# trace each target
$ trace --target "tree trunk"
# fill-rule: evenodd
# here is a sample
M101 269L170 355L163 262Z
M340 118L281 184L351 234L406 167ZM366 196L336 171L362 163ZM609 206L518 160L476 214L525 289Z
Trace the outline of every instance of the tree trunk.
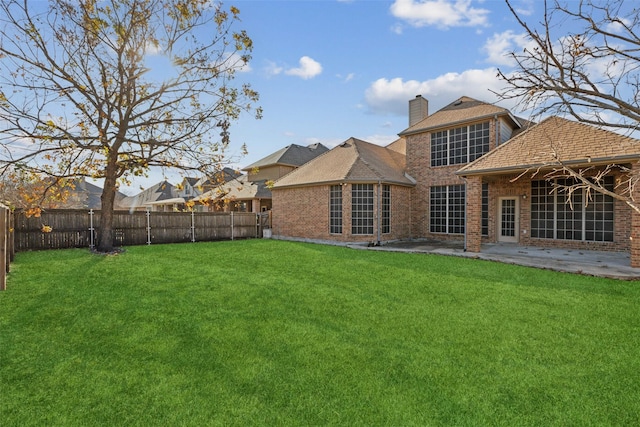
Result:
M101 197L101 204L100 231L96 251L105 253L114 251L114 242L113 223L115 204L115 197L117 189L117 150L113 148L107 160L107 165L105 173L105 178L103 190Z
M108 177L105 179L103 191L101 197L101 214L99 228L100 232L98 236L98 243L96 248L98 252L110 252L114 250L113 216L115 204L116 184L115 178L110 179Z

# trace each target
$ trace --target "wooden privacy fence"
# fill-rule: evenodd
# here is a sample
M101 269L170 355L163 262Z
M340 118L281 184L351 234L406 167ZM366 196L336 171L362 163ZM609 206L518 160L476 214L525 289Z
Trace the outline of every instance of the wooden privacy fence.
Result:
M260 237L262 225L255 213L232 212L228 213L188 212L136 212L116 211L114 215L113 229L114 241L117 246L225 240ZM15 214L15 251L84 247L94 247L100 235L99 224L101 212L92 210L48 210L43 212L40 217L27 217L22 213Z

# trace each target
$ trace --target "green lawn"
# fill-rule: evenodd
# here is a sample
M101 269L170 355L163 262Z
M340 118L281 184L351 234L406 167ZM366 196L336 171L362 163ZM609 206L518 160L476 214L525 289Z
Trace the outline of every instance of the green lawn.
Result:
M112 256L91 255L86 249L19 253L9 278L7 291L0 293L0 424L4 426L52 425L113 426L232 426L343 425L352 426L499 425L640 425L640 283L593 278L469 259L417 254L392 253L270 240L243 241L131 247L123 254Z

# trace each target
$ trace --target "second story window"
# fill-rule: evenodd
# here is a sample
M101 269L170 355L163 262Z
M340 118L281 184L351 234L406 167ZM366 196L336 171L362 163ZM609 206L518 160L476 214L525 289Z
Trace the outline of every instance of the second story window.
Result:
M482 123L441 131L431 133L431 167L470 163L489 151L489 122Z

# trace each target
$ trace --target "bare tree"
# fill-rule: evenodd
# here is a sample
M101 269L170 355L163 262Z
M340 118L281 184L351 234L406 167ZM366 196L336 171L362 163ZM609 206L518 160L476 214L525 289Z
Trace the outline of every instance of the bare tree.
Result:
M578 121L631 136L640 129L640 11L635 3L621 0L569 2L565 4L557 1L550 5L545 0L543 20L536 24L527 23L518 13L509 0L505 0L509 9L525 32L529 45L521 51L509 54L516 64L515 71L507 72L500 70L497 75L507 83L505 90L497 95L503 99L517 100L522 110L533 112L537 118L549 115L571 116ZM564 158L556 157L546 178L572 178L575 185L565 185L558 189L570 195L575 191L583 189L603 193L623 201L640 213L640 205L633 195L633 190L640 178L624 165L608 165L605 171L594 166L578 168L569 166ZM617 181L615 192L605 188L604 177L614 172L626 177Z
M46 3L23 0L0 1L0 167L61 180L71 177L104 178L98 251L113 250L112 225L115 195L119 184L130 182L132 177L144 175L153 167L200 171L206 174L219 169L230 141L230 125L244 111L252 112L259 118L262 110L254 105L259 95L247 84L234 84L234 77L250 60L252 41L244 31L233 31L232 27L239 19L239 9L208 0L51 0Z

